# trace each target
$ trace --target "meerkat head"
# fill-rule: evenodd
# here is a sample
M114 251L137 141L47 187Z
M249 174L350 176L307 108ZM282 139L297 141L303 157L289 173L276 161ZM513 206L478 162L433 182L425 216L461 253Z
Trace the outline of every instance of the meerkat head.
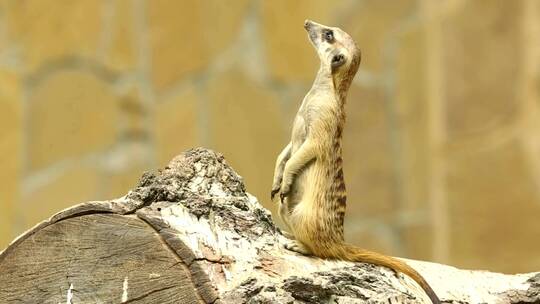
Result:
M361 56L360 51L356 44L349 34L338 28L334 27L329 27L309 20L305 20L304 27L308 34L309 39L316 50L321 61L322 66L328 68L332 74L333 78L340 83L344 84L348 87L359 67Z

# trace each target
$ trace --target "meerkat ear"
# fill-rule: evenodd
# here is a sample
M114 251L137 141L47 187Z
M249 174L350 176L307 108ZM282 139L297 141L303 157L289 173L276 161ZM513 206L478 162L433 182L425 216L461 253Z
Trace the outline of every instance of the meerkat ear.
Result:
M331 67L333 71L344 64L346 60L344 55L340 53L338 53L332 56L331 64Z

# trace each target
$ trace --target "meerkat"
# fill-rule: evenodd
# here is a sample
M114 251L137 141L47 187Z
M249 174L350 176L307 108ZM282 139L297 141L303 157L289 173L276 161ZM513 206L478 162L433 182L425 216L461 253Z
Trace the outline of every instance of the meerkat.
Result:
M304 26L311 43L316 50L320 60L320 67L312 87L304 98L293 123L291 140L277 158L271 194L272 201L276 194L280 192L279 214L289 231L284 234L292 240L285 246L290 250L323 258L331 258L357 262L365 262L387 267L407 275L413 279L422 287L433 303L441 303L434 291L421 275L405 263L395 258L349 245L344 242L344 219L346 204L346 192L342 164L342 136L345 120L345 112L344 108L348 90L360 64L361 52L351 37L339 28L325 26L306 19Z

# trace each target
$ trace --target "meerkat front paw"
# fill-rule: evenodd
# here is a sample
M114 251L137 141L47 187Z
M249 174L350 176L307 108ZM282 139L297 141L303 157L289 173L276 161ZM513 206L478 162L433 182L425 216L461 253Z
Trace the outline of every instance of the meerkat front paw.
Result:
M271 200L273 200L275 195L280 191L281 185L281 179L278 183L274 183L273 187L272 185L271 194Z
M285 198L290 194L291 188L291 183L282 183L280 191L281 192L280 195L281 202L283 203Z
M305 255L312 255L311 251L304 245L301 243L295 240L291 240L285 244L285 248L291 251L292 251Z

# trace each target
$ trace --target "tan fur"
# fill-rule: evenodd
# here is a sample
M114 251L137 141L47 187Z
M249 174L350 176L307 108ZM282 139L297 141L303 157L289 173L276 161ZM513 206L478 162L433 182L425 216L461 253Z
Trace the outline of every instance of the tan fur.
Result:
M277 158L271 197L280 192L280 215L294 239L287 247L292 250L325 258L333 258L359 262L365 262L388 267L411 277L425 290L433 303L440 303L440 301L424 278L417 272L405 263L392 257L369 251L344 243L343 223L346 205L346 192L343 174L341 141L345 118L344 108L347 92L360 64L360 51L350 36L338 28L329 27L307 20L305 26L309 37L319 56L321 63L317 76L311 89L304 98L293 124L291 141ZM333 39L329 39L328 32L332 32Z

